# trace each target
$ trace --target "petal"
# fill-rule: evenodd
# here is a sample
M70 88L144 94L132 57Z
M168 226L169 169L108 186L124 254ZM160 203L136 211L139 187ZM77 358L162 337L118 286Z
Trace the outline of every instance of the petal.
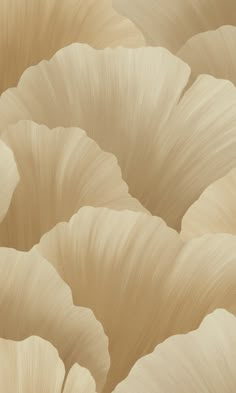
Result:
M63 391L63 393L96 393L96 388L95 383L91 375L87 369L81 367L77 364L75 364L70 370L66 380L65 387Z
M235 0L229 0L203 0L146 0L145 2L142 0L113 0L113 4L115 9L132 20L140 28L144 35L148 44L166 47L174 53L192 36L201 32L217 28L222 25L229 24L236 25Z
M191 66L192 76L191 75L193 81L199 74L210 74L218 78L231 80L236 85L236 56L235 52L236 40L236 26L223 26L216 30L201 33L191 38L180 50L178 54L181 58Z
M61 393L62 386L64 378L65 371L63 363L60 359L56 350L52 345L38 337L31 337L26 340L21 342L17 342L0 339L0 391L6 393L11 393L15 392L20 393L40 393L44 392L57 393Z
M21 119L32 119L40 124L46 124L51 128L58 125L67 126L80 126L106 151L110 151L116 155L125 180L129 184L130 193L138 199L152 214L160 216L171 226L179 230L184 213L208 185L225 174L236 165L236 89L230 82L219 80L209 76L200 76L192 87L183 94L189 75L189 67L163 48L122 49L97 51L85 45L75 44L60 51L48 62L44 62L27 70L21 80L18 87L7 91L0 100L0 129L4 129L6 125Z
M71 220L69 224L65 223L58 224L54 229L42 238L38 249L55 267L63 278L71 287L75 304L84 305L88 304L102 324L109 338L109 350L111 357L111 368L106 391L111 391L118 381L124 378L130 368L139 357L153 349L156 343L158 333L153 333L159 324L159 312L153 308L153 301L154 297L158 298L158 293L154 294L157 287L161 288L169 271L170 266L182 244L177 233L169 228L158 218L152 218L145 214L140 214L127 211L117 213L108 209L96 209L87 207L81 209Z
M172 337L157 347L153 353L139 360L133 368L128 378L124 381L115 389L114 393L141 393L145 392L152 393L207 393L211 392L218 393L229 393L234 391L236 384L236 341L235 336L236 324L236 320L234 316L224 310L218 310L206 317L198 329L185 335L176 336Z
M105 206L120 209L127 208L137 210L145 210L138 201L129 195L127 186L122 179L120 169L114 156L101 150L94 141L87 137L83 130L73 128L67 129L59 128L52 130L28 121L23 121L11 127L4 133L3 138L14 153L19 170L21 180L14 195L9 211L0 227L0 246L11 247L22 250L28 250L39 241L40 237L58 222L68 220L82 205Z
M36 64L41 60L50 58L57 50L66 46L74 42L84 42L96 48L110 47L115 46L128 46L135 47L144 45L144 39L140 31L135 27L131 21L119 15L112 7L111 0L88 0L84 1L66 0L50 0L46 1L42 0L1 0L0 27L1 25L0 52L1 56L0 71L1 78L0 85L0 94L9 87L15 86L24 70L31 65Z
M236 207L235 203L236 197L236 169L233 169L224 177L211 184L202 194L198 200L192 205L183 217L181 235L184 240L188 240L194 237L200 236L206 233L227 233L236 234Z
M216 308L225 307L236 314L235 290L236 274L236 237L228 235L217 235L200 238L183 245L177 233L166 226L161 219L144 214L127 211L118 212L107 209L84 207L67 223L60 223L42 238L36 249L52 263L62 277L71 287L75 304L91 308L102 324L109 339L109 349L111 357L111 367L105 391L110 392L118 382L124 379L137 359L153 350L156 345L173 334L185 333L198 327L203 317Z
M0 140L0 222L2 221L8 209L15 189L17 185L19 180L19 176L18 172L12 151Z
M0 248L0 313L1 317L0 330L0 337L13 340L21 340L32 335L37 335L51 342L57 349L68 370L76 362L90 370L97 383L98 392L100 391L105 381L107 371L109 367L109 358L107 346L107 340L100 324L94 317L90 310L74 306L72 301L71 292L65 283L58 275L52 266L35 252L29 253L20 252L13 249Z

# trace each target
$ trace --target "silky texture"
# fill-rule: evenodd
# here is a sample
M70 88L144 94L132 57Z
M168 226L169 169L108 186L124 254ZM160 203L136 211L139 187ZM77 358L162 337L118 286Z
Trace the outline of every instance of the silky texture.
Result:
M153 353L139 360L134 366L127 379L120 384L114 391L114 393L197 393L230 393L234 392L236 384L236 341L235 336L236 324L236 320L234 316L224 310L218 310L205 318L198 329L185 335L173 336L157 347Z
M67 372L76 362L90 370L97 384L97 391L100 392L105 382L110 363L108 351L108 342L101 325L95 318L91 310L74 306L70 290L51 265L36 253L27 253L5 248L0 248L0 313L1 317L0 332L0 337L13 340L21 340L33 335L39 336L49 341L58 349L60 356L64 362Z
M101 148L116 155L124 178L128 185L131 194L137 198L152 214L160 216L171 226L179 230L184 213L208 185L225 174L236 165L236 112L236 88L229 82L216 79L210 76L200 76L190 89L184 92L191 71L187 65L163 48L122 49L97 51L85 45L75 44L60 51L48 62L44 61L24 73L17 88L8 90L0 100L0 129L4 130L6 126L21 119L31 119L52 128L58 125L69 127L76 125L86 130L89 136L97 142Z
M2 221L8 209L14 192L17 185L19 181L19 176L17 168L12 151L0 140L0 222Z
M224 307L236 314L236 304L234 297L236 274L236 237L227 235L208 236L183 244L178 234L166 226L161 219L144 214L127 211L118 212L107 209L84 207L67 223L61 223L48 233L44 235L36 249L56 268L58 272L71 288L75 304L91 308L98 320L100 320L109 339L109 350L111 358L111 365L105 391L110 392L127 374L137 359L153 350L156 345L173 334L182 333L197 328L203 317L215 308Z
M226 79L232 81L236 86L236 55L235 51L236 43L236 26L223 26L214 31L208 31L197 35L193 37L182 47L178 53L178 56L191 66L191 81L194 81L199 74L210 74L218 78Z
M227 24L236 25L235 1L233 0L150 0L113 0L114 8L119 12L132 20L144 34L146 41L149 45L153 45L166 47L174 53L184 45L189 38L201 32L213 29Z
M65 380L65 372L64 365L58 355L57 351L49 342L45 341L38 337L34 336L26 339L25 341L17 342L0 339L0 391L6 393L14 393L12 392L22 393L95 393L95 385L93 380L88 371L77 364L74 365ZM62 388L64 379L65 381L65 389Z
M123 46L134 47L144 45L144 39L140 31L135 27L131 21L116 13L112 6L112 0L12 0L1 0L0 5L1 9L0 18L1 33L0 38L0 54L1 58L0 67L0 73L1 77L0 86L0 93L10 87L15 86L24 70L30 66L44 59L48 59L59 49L74 42L84 42L96 48Z
M146 211L140 203L129 195L127 186L122 178L120 169L114 156L101 150L96 143L86 136L85 132L77 128L65 129L61 127L50 131L46 126L41 126L29 121L22 121L10 127L2 136L3 140L13 151L20 175L20 181L12 199L10 207L3 222L0 226L0 245L6 247L12 247L23 251L28 250L39 241L41 236L50 229L58 222L69 220L73 214L77 212L80 207L86 205L110 207L116 209L128 208L132 210Z
M233 169L224 177L212 184L204 191L200 197L188 210L183 218L182 223L181 235L184 240L188 240L195 237L200 236L206 233L227 233L236 234L236 169Z

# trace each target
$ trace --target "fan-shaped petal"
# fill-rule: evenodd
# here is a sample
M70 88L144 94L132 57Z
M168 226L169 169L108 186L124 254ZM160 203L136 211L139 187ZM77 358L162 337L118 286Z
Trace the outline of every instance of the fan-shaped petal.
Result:
M183 94L189 75L189 67L163 48L124 49L96 51L85 45L75 44L60 51L48 62L44 62L26 71L17 88L8 90L0 100L0 129L4 130L7 125L21 119L32 119L37 122L46 124L51 128L58 125L67 126L80 126L106 151L114 153L118 159L124 178L129 186L131 194L139 199L143 205L155 215L161 216L172 227L180 229L182 217L191 204L196 200L207 186L236 166L236 87L229 82L216 79L210 76L202 76Z
M144 46L144 39L140 31L135 27L131 21L116 13L112 6L112 0L8 0L1 0L0 27L1 25L0 46L0 55L1 57L0 68L1 79L0 84L0 94L9 87L15 86L24 70L31 65L36 64L43 59L48 59L59 49L74 42L84 42L96 48L110 47L115 46Z
M235 4L234 0L202 0L136 0L113 0L114 8L124 15L130 18L140 28L144 35L148 44L162 46L167 48L175 53L192 36L201 32L217 28L222 25L230 24L235 25L236 21Z
M8 209L14 192L19 180L19 176L17 168L12 151L0 140L0 222L2 221Z
M114 393L141 393L145 392L152 393L207 393L211 392L218 393L230 393L234 391L236 384L236 341L235 336L236 324L236 320L234 316L224 310L218 310L206 317L198 329L185 335L175 336L170 338L158 346L152 354L146 356L138 361L133 368L126 380L121 383L114 391Z
M120 169L114 156L101 150L94 141L87 137L83 130L76 128L65 129L61 128L50 130L45 126L41 126L28 121L23 121L10 127L2 137L14 153L20 175L20 182L16 190L8 213L0 226L0 245L24 250L28 250L39 241L40 237L58 222L68 220L82 206L86 205L111 207L117 209L129 208L133 210L145 210L138 201L129 195L127 186L122 179Z
M213 183L205 190L197 201L191 206L183 217L181 235L184 240L188 240L194 237L200 236L206 233L227 233L236 234L236 169L232 169L227 175Z
M37 335L51 342L57 349L68 370L76 362L90 370L96 381L98 391L100 391L105 381L107 371L109 367L109 357L107 347L107 339L100 324L95 318L91 311L85 308L75 307L72 301L71 292L65 283L58 275L52 266L35 252L29 253L20 252L12 249L0 248L0 313L1 317L0 328L0 337L13 340L21 340L32 335Z
M87 369L81 367L77 364L75 364L71 369L66 379L65 386L63 393L96 393L96 388L95 383L91 375Z
M90 307L101 322L109 338L109 347L111 358L111 367L105 391L110 392L118 382L125 377L137 359L153 350L156 345L173 334L185 333L198 327L203 317L214 309L223 307L236 314L235 288L236 276L236 237L229 235L212 235L193 240L184 245L176 232L167 227L159 218L128 211L118 212L106 209L85 207L81 209L69 222L59 224L41 239L40 244L35 248L52 263L62 277L71 287L75 304Z
M15 392L20 393L48 393L61 393L65 372L63 363L60 359L56 350L51 344L38 337L31 337L26 340L21 342L17 342L0 339L0 391L6 393L11 393Z
M236 86L236 55L235 51L236 43L236 26L223 26L216 30L204 32L197 35L188 40L186 44L181 48L178 54L181 58L191 66L192 75L190 80L194 80L199 74L210 74L218 78L227 79L232 81Z

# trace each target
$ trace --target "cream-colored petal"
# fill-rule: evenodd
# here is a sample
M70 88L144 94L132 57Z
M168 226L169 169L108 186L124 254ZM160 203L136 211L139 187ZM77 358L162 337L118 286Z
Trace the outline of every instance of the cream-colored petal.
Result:
M111 367L105 392L110 392L127 374L137 359L153 350L156 345L173 334L184 333L197 328L203 317L216 308L223 307L236 314L235 288L236 276L236 237L228 235L217 235L200 238L183 245L177 233L166 226L161 219L144 214L126 211L118 212L107 209L84 207L67 223L61 223L43 237L36 249L53 264L61 276L71 287L75 304L90 307L101 322L109 338L109 347L111 358Z
M0 222L2 221L8 209L15 189L17 185L19 180L19 176L14 157L12 151L0 140Z
M162 46L167 48L175 53L190 38L194 35L204 31L214 29L223 25L229 24L236 25L235 0L171 0L113 0L113 4L115 9L132 20L140 28L144 35L148 44Z
M96 388L95 383L91 375L87 369L81 367L77 364L75 364L70 370L66 380L65 387L63 391L63 393L96 393Z
M61 393L65 372L63 363L60 359L56 350L49 342L45 341L38 337L31 337L21 342L11 341L0 339L0 392L5 393Z
M114 393L194 393L231 393L235 391L236 381L236 320L234 316L224 310L218 310L206 317L198 329L185 335L181 335L172 337L157 347L153 353L142 358L135 365L126 380L121 383L114 391Z
M184 213L208 185L236 166L236 88L229 82L216 79L210 76L200 76L194 85L183 94L189 75L189 69L187 65L163 48L122 49L97 51L85 45L75 44L60 51L48 62L43 62L25 72L17 88L8 90L0 100L0 129L4 130L7 125L21 119L32 119L40 124L46 124L51 128L58 126L80 126L105 150L115 154L131 193L150 211L155 215L161 216L168 224L179 230Z
M48 59L59 49L74 42L84 42L96 48L123 46L133 47L145 45L142 33L135 27L131 21L118 14L112 7L112 0L9 0L1 0L0 27L1 25L0 44L0 73L1 77L0 84L0 93L10 87L15 86L24 70L30 66L37 63L43 59Z
M106 391L111 391L111 387L126 376L130 368L139 357L153 349L159 332L152 333L158 326L160 318L158 308L153 308L153 298L158 299L157 287L161 290L173 261L182 244L177 233L167 227L162 220L140 213L134 213L129 211L117 212L107 209L96 209L87 207L82 209L67 223L60 223L50 232L42 238L38 249L56 268L65 281L70 285L75 303L92 308L96 316L101 322L109 338L109 349L111 357L111 368Z
M145 210L140 203L129 195L127 185L122 179L121 172L116 159L112 154L103 152L96 143L86 136L85 132L78 128L60 129L49 130L46 126L41 126L29 121L24 121L9 127L2 137L14 153L19 170L21 180L14 194L10 208L4 220L0 226L0 246L11 247L21 250L28 250L39 241L41 236L59 222L69 220L72 215L77 212L80 207L85 205L110 207L116 209Z
M192 76L191 74L192 81L200 74L210 74L218 78L227 79L232 81L236 86L236 55L235 51L236 43L236 26L223 26L216 30L201 33L191 38L180 50L178 54L181 58L191 66Z
M211 184L202 194L198 200L191 206L183 217L181 235L184 240L188 240L195 237L200 236L206 233L227 233L236 234L236 169L233 169L224 177Z
M21 340L32 335L37 335L49 341L58 349L60 356L64 362L67 370L76 362L90 370L97 384L97 390L100 391L105 381L109 363L108 347L107 339L100 324L89 309L77 307L73 305L70 289L60 277L51 265L35 252L27 253L17 251L13 249L0 248L0 337L15 340Z

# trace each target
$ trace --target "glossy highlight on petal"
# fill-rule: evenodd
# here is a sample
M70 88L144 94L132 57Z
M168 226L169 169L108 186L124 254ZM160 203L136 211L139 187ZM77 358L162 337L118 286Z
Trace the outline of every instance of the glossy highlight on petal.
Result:
M77 212L81 206L85 205L110 207L116 209L128 208L132 210L138 210L145 211L141 204L128 193L128 188L122 178L120 169L115 158L112 154L103 152L96 143L86 136L85 132L77 128L65 129L61 127L51 130L45 126L41 126L29 121L23 121L9 127L2 137L5 142L13 151L20 175L20 181L12 199L11 205L5 218L0 227L0 245L6 247L12 247L23 251L28 250L39 241L41 236L53 227L57 222L69 220L73 214Z
M145 392L152 393L207 393L211 392L218 393L229 393L234 391L236 384L236 342L235 338L236 318L231 314L223 310L217 310L205 318L197 330L184 335L174 336L170 338L163 343L156 347L155 351L139 360L134 366L126 380L121 383L114 391L114 393L141 393Z
M135 27L131 21L118 14L112 7L112 0L1 0L0 27L1 25L0 44L0 55L1 59L0 66L0 94L9 87L15 86L24 70L30 66L35 64L44 59L48 59L55 54L56 51L74 42L78 42L87 43L96 48L123 46L133 47L145 45L144 39L140 31Z

